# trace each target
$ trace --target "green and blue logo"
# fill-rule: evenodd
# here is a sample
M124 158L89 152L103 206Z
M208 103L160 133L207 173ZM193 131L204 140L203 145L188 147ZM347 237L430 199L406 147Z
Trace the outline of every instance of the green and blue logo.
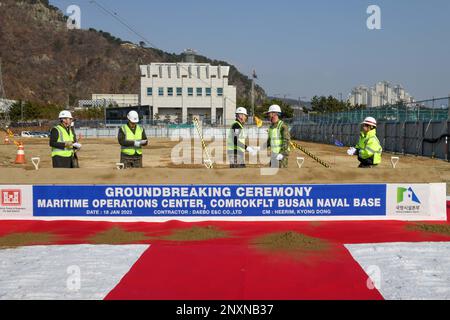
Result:
M399 187L397 190L397 204L401 204L405 202L410 203L422 204L421 203L421 202L412 188L407 188Z

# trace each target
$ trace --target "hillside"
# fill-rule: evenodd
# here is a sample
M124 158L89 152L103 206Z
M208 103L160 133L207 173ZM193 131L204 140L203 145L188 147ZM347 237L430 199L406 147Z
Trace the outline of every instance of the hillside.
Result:
M74 104L79 99L89 99L92 93L139 93L139 65L154 62L181 62L182 55L171 54L160 50L132 45L105 32L93 30L67 30L66 19L61 11L50 5L44 0L0 0L0 56L2 60L3 78L7 98L26 100L42 104ZM250 97L251 80L231 65L230 83L237 86L238 101ZM215 65L230 65L225 62L199 57L199 62L209 62ZM257 87L257 101L261 100L266 96L263 88Z

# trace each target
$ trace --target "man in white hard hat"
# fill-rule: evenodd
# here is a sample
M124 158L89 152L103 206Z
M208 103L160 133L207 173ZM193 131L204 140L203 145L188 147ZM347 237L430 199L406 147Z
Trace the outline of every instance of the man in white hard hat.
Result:
M143 159L142 152L142 147L148 145L148 140L144 128L139 125L139 114L135 111L130 111L127 116L128 120L127 124L122 126L119 130L118 137L118 141L121 146L121 160L120 162L124 164L126 168L143 168L142 159Z
M357 155L360 163L359 168L369 168L374 167L380 164L382 159L382 148L379 140L376 135L377 121L372 117L367 117L361 124L361 131L359 141L356 147L350 148L347 153L350 155Z
M230 162L230 168L245 168L245 151L246 151L255 156L259 148L247 146L246 143L247 135L244 126L248 118L248 114L246 108L240 107L236 109L236 119L230 129L228 133L227 140L227 150L228 158Z
M266 113L271 124L269 131L269 136L267 146L271 148L271 168L288 168L288 159L290 151L290 134L288 125L280 119L282 112L280 105L272 105Z
M70 111L65 110L60 112L59 117L60 123L52 128L50 135L50 142L49 144L52 149L52 160L53 168L76 168L77 166L74 160L74 155L76 150L80 150L82 146L78 142L75 134L71 125L73 120L72 115Z

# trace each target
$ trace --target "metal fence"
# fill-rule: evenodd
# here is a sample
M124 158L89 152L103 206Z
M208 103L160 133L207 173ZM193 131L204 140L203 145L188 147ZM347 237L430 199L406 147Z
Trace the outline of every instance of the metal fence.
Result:
M388 105L383 107L371 108L334 113L324 114L315 114L312 112L294 119L294 124L302 124L306 123L321 124L331 124L338 123L345 124L360 123L366 117L370 116L375 118L379 121L393 121L397 122L422 121L444 121L449 119L449 114L450 96L443 98L438 98L404 104Z
M446 160L450 160L449 146L450 128L450 121L438 121L428 120L430 121L380 122L377 129L377 135L385 151L402 154L406 154L433 157ZM336 123L327 123L323 122L318 124L295 123L291 129L291 133L294 138L299 140L313 142L329 144L342 144L346 146L355 146L359 137L360 127L359 123L348 124Z

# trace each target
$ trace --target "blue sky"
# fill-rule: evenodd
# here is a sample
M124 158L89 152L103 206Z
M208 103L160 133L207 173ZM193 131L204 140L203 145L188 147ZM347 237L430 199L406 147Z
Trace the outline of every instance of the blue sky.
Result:
M285 0L270 1L242 0L215 1L211 0L173 0L169 1L121 0L95 0L110 10L116 12L158 48L170 52L180 53L186 48L194 48L201 54L211 58L222 59L234 64L244 73L250 75L255 68L259 76L258 83L262 85L270 95L288 95L292 98L305 97L309 99L314 95L347 95L354 86L362 84L373 85L378 81L385 80L401 84L417 99L446 96L450 93L450 25L447 20L450 13L450 1L446 0L317 0L313 1ZM87 0L50 0L52 4L64 11L71 4L80 5L83 30L92 27L106 31L125 40L136 42L142 40ZM373 4L380 6L382 30L370 30L366 28L367 7Z

